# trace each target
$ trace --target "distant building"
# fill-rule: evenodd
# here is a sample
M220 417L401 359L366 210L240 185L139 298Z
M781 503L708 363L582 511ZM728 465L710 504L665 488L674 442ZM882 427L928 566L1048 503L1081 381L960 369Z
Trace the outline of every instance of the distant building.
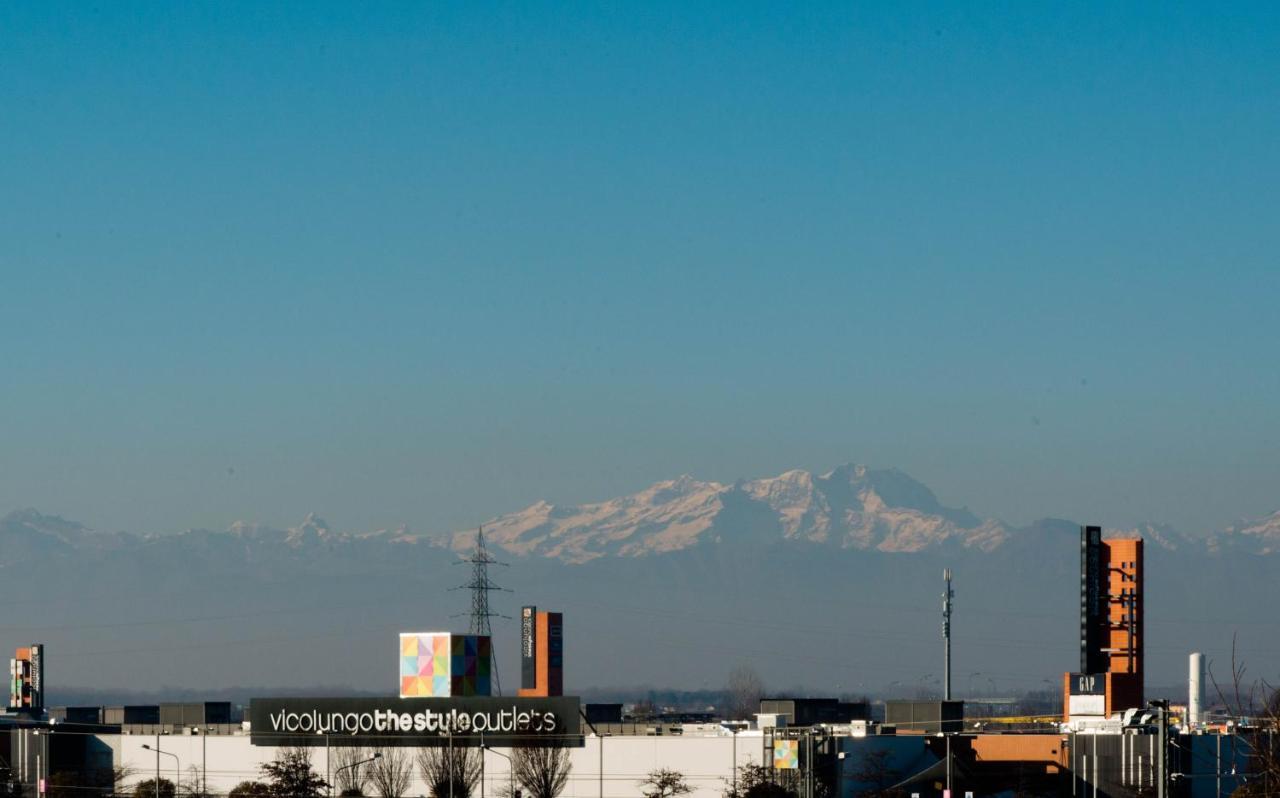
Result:
M928 700L892 700L885 703L885 725L892 725L899 734L910 734L914 733L931 734L959 732L963 730L964 714L964 701Z
M1144 707L1143 645L1144 641L1144 582L1143 541L1139 539L1102 540L1100 526L1081 527L1081 597L1080 672L1066 672L1063 677L1064 719L1087 717L1107 717L1125 710Z
M10 660L10 683L8 708L18 711L38 712L44 708L44 645L34 644L30 646L16 649L14 658Z
M869 720L870 707L866 702L842 702L833 698L767 698L760 701L760 715L777 715L781 725L790 726L807 726L825 724L841 724L859 720Z

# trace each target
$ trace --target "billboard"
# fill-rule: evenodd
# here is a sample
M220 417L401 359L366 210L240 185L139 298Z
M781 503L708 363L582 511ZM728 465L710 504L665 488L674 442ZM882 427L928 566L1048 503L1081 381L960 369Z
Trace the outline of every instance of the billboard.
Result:
M43 644L33 644L30 648L30 680L31 706L35 708L44 708L44 667Z
M461 698L392 699L362 698L252 698L249 709L251 743L256 746L404 745L413 746L448 745L467 746L559 745L582 746L579 699L562 697L540 698L469 697Z
M799 740L793 739L775 739L773 749L773 768L778 769L799 769Z
M1068 698L1067 713L1069 717L1106 715L1106 689L1107 675L1103 673L1071 673L1067 675Z
M546 671L545 682L546 695L563 695L563 657L564 649L563 626L563 614L558 612L547 612L544 630L547 638L544 659L540 666Z
M537 612L535 606L530 605L522 607L521 618L521 688L527 690L535 690L537 686L537 670L536 659L537 637Z
M440 698L458 696L488 696L491 691L491 641L488 636L472 635L458 635L445 632L403 633L399 635L399 694L401 698Z
M1086 673L1105 672L1108 668L1106 655L1103 651L1107 621L1107 595L1108 585L1107 562L1101 537L1101 529L1097 526L1081 526L1081 606L1080 671Z

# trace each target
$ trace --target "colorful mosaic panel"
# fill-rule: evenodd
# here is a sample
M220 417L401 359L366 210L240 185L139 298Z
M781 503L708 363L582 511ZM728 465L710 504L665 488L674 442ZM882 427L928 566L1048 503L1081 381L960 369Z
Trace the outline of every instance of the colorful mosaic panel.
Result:
M447 633L405 633L400 635L400 698L419 697L486 696L491 695L491 672L492 652L491 641L488 636L458 635Z
M450 667L451 663L451 635L447 633L412 633L400 635L400 697L447 697L451 695Z
M799 769L799 740L774 740L773 759L773 768L778 769Z

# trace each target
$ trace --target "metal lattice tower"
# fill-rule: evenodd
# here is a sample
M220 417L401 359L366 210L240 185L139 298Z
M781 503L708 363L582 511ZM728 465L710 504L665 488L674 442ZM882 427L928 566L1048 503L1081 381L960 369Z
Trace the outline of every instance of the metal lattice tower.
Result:
M951 701L951 620L953 609L952 602L955 596L952 586L952 570L948 568L943 571L945 586L945 591L943 595L943 620L942 629L944 641L944 700Z
M469 634L489 636L491 649L494 650L490 619L496 617L510 620L510 617L490 610L489 592L512 592L494 583L489 577L488 570L490 565L508 566L494 559L487 551L482 527L477 532L476 547L472 557L459 560L457 564L468 564L472 566L470 583L458 586L455 590L471 590L471 611L453 616L469 615L470 619ZM491 662L494 684L497 695L502 695L496 655Z

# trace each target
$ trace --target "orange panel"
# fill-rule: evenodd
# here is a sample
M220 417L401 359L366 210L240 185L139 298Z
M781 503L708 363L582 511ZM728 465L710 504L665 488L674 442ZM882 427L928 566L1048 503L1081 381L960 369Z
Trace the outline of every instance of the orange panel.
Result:
M1107 647L1110 673L1137 675L1140 684L1143 671L1142 652L1144 639L1143 574L1143 541L1138 539L1115 539L1106 542L1108 570L1109 574L1108 585L1110 598L1108 619L1110 623Z
M978 734L972 740L972 747L978 762L1040 762L1060 766L1066 766L1066 755L1062 738L1055 734Z

